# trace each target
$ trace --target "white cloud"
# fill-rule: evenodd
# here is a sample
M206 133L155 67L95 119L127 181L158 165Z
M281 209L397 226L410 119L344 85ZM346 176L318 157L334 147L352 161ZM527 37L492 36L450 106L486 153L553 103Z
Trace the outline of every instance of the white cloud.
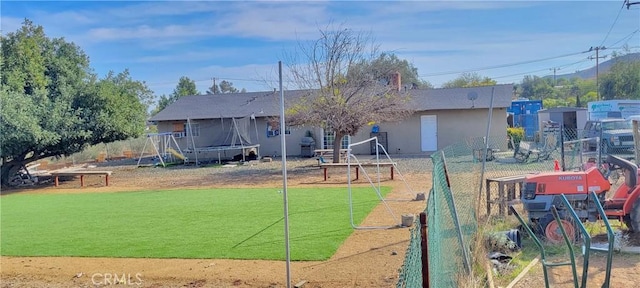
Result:
M113 40L134 39L163 38L186 38L209 35L212 33L202 28L205 28L201 26L185 25L178 25L172 24L158 27L153 27L149 25L142 25L134 27L114 28L92 28L87 33L88 36L95 41L106 41Z
M317 37L318 27L323 25L329 21L332 13L326 9L326 3L322 2L296 2L294 3L282 2L275 3L271 2L252 2L236 6L235 9L225 14L216 22L215 29L226 35L234 35L246 37L253 37L274 40L284 40L307 39L312 36Z
M217 48L210 48L194 50L171 51L140 57L134 60L134 62L141 63L148 63L171 62L181 63L188 62L199 62L201 63L205 61L209 62L218 60L219 61L231 58L241 57L244 55L248 55L254 53L259 53L260 48L242 47L240 48L225 49Z
M299 37L308 38L310 34L317 35L317 26L325 22L325 17L328 13L320 2L291 3L285 2L252 2L248 3L222 2L214 9L206 9L212 4L191 6L191 1L184 7L172 2L168 7L162 2L154 2L153 5L147 3L110 11L107 15L116 16L115 21L103 21L102 27L95 27L90 29L86 36L96 42L135 39L175 38L189 40L193 37L226 36L257 38L273 40L291 40ZM209 17L199 17L198 20L185 21L180 25L168 23L168 19L151 19L155 16L175 15L169 13L173 9L177 10L176 14L205 13ZM144 24L136 25L121 25L120 17L128 20L130 15L129 9L139 11L135 19Z

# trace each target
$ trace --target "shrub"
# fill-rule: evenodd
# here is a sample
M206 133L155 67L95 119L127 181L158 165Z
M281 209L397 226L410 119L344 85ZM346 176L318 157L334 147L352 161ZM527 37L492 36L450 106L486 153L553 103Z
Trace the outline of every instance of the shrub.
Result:
M519 143L524 137L524 128L520 127L508 127L507 130L507 134L509 142L508 144L509 148L514 149L515 149L516 146L517 148ZM512 144L515 145L513 148Z

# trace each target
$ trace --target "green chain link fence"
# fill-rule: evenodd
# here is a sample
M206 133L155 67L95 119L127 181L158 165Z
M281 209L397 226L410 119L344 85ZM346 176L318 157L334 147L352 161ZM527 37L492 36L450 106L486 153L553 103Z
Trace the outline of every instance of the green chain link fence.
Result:
M557 168L568 170L582 170L591 157L600 163L600 151L589 146L590 139L583 138L581 131L566 129L544 130L535 141L522 140L527 144L514 145L504 136L469 139L462 143L456 143L432 154L432 188L429 194L426 208L428 228L428 241L429 281L430 287L467 287L468 283L461 283L473 270L474 255L470 255L478 230L478 223L496 217L506 217L497 209L487 210L488 205L505 205L507 195L496 195L496 185L486 179L501 179L507 177L519 177L526 174L552 171ZM411 237L404 264L400 270L400 278L396 287L422 287L420 224L417 220L411 231ZM519 146L527 149L518 150ZM515 200L520 195L513 195ZM492 192L487 195L488 188Z
M405 288L422 287L423 280L422 271L421 233L420 219L416 216L416 220L410 230L410 241L408 246L403 265L399 272L399 279L396 286L398 288Z

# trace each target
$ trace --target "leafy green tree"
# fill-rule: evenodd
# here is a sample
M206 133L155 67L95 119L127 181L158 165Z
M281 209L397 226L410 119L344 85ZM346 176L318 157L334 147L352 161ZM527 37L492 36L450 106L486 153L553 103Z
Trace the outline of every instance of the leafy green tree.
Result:
M433 85L427 81L419 78L418 69L411 63L404 59L399 59L395 54L387 53L381 53L379 56L368 63L367 67L360 65L355 65L349 69L351 73L361 70L378 71L396 71L400 73L401 79L401 85L407 89L426 89L433 88ZM388 75L384 77L385 82L389 82Z
M195 81L192 80L186 76L182 76L179 81L176 87L173 91L169 96L162 95L159 99L156 107L151 114L154 115L161 111L181 97L186 96L196 95L200 94L196 87Z
M184 76L180 78L178 83L176 87L170 96L174 101L183 96L197 95L200 93L199 92L196 87L195 81L194 81L189 78L185 76Z
M220 88L221 93L236 93L240 92L238 89L233 86L233 83L225 80L224 80L222 81L221 81L219 86Z
M110 73L106 78L99 80L91 71L89 59L79 47L60 38L49 39L42 28L25 19L22 28L1 38L0 79L0 101L2 105L0 112L0 134L1 180L3 185L7 184L17 172L27 164L40 159L72 154L81 151L89 145L127 139L138 136L144 131L147 107L145 103L153 96L144 83L131 79L127 71L119 74Z
M309 92L287 108L287 119L289 124L295 126L309 125L323 128L334 133L333 152L333 161L338 163L342 139L346 135L354 135L370 122L389 122L401 120L409 116L411 112L410 101L407 95L390 85L380 85L380 80L395 72L395 67L380 67L376 70L366 69L349 69L353 67L373 67L372 62L380 57L368 35L339 27L330 27L321 32L318 40L300 44L297 53L288 61L290 73L297 86ZM303 63L297 63L296 56L303 59Z
M600 77L600 95L604 100L619 99L640 99L640 61L629 62L623 61L617 61L608 72Z
M553 84L553 80L546 79L536 76L526 75L520 85L519 92L519 97L534 100L540 100L552 98L556 98L555 95L556 95Z
M442 88L459 88L468 87L489 86L496 85L498 82L488 77L484 77L475 72L469 73L463 73L458 77L450 81L446 82L442 85Z
M234 87L232 82L224 80L222 80L219 85L214 83L211 87L210 86L206 93L209 94L232 93L245 93L246 89L242 88L241 91Z

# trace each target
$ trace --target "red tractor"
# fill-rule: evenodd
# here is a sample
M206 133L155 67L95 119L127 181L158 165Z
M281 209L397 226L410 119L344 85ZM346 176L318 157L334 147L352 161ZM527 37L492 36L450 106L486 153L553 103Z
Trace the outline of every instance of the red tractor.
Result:
M579 233L561 198L561 194L565 195L581 221L596 221L599 217L594 199L590 199L589 194L593 190L598 196L598 201L602 204L607 218L620 220L625 223L629 231L640 232L640 186L638 182L639 171L637 165L625 159L608 154L605 167L609 167L605 174L596 167L589 168L585 171L570 172L566 171L534 174L526 176L525 183L521 198L525 210L528 214L529 221L533 224L534 231L543 236L550 242L561 242L563 238L557 223L551 213L551 206L556 205L562 224L571 240L579 238ZM625 183L618 188L610 199L605 199L605 194L612 188L607 175L611 173L619 173L614 170L621 170L624 175Z

